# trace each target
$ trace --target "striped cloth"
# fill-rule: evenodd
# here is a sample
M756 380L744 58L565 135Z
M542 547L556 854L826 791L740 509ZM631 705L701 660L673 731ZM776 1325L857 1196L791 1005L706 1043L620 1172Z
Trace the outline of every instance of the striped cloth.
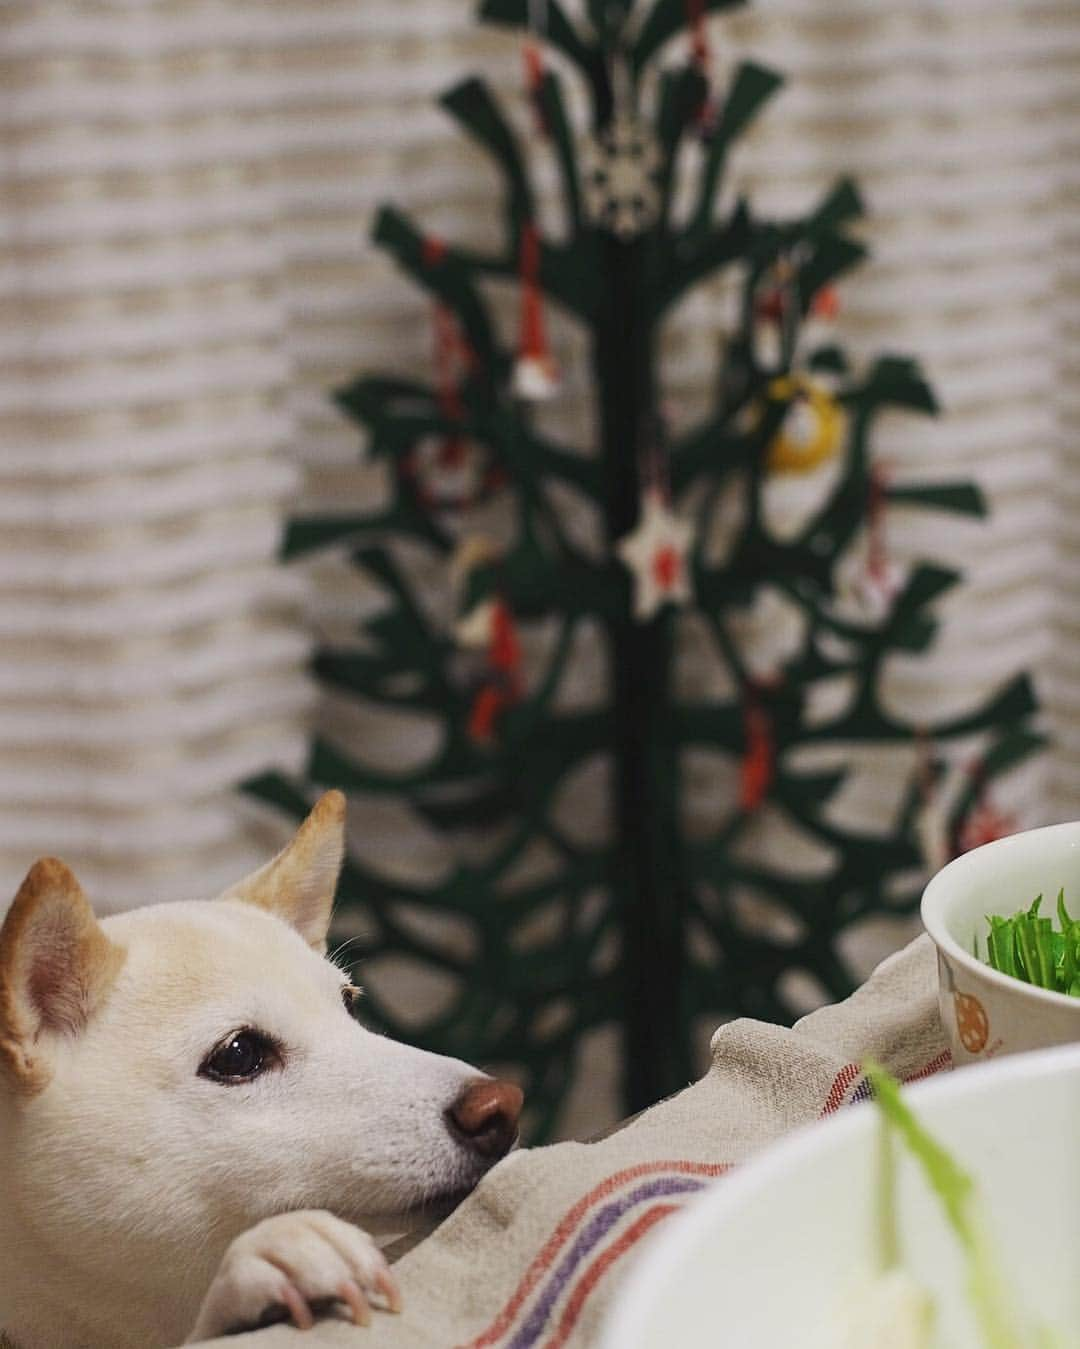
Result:
M923 937L884 963L863 988L845 1003L813 1013L791 1030L743 1019L721 1027L712 1040L712 1067L702 1080L596 1144L564 1143L514 1154L494 1169L456 1213L395 1266L405 1301L401 1317L380 1316L368 1331L329 1321L303 1336L283 1327L213 1342L222 1349L316 1349L377 1344L380 1349L580 1349L596 1343L602 1323L643 1239L732 1167L791 1130L865 1099L869 1090L858 1064L872 1054L905 1081L921 1079L951 1066L937 1011L936 962L929 938Z

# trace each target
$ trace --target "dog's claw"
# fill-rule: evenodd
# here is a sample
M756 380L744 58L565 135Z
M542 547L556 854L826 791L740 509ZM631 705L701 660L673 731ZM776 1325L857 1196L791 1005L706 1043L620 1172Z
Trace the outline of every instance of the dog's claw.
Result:
M338 1290L340 1298L350 1310L354 1324L368 1326L371 1321L371 1307L356 1283L350 1280L344 1283Z
M401 1295L395 1280L388 1269L382 1269L376 1275L375 1280L376 1286L386 1299L387 1307L390 1312L397 1314L401 1312Z
M341 1315L345 1309L355 1325L371 1325L373 1304L394 1313L401 1310L401 1295L382 1253L368 1234L325 1211L300 1211L265 1220L234 1240L205 1299L189 1343L287 1318L300 1330L310 1329L321 1316Z
M282 1298L292 1320L298 1329L305 1330L310 1329L314 1324L314 1316L307 1302L297 1289L291 1283L285 1282L282 1291Z

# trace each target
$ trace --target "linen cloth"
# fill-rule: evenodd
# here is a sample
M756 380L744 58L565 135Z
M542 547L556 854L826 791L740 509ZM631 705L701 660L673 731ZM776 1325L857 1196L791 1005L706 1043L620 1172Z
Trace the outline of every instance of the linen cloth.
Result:
M791 1029L741 1018L724 1025L713 1036L711 1068L700 1081L593 1144L569 1142L514 1153L498 1165L450 1218L395 1265L405 1308L399 1317L378 1313L368 1329L328 1321L305 1333L284 1325L211 1342L220 1349L490 1349L579 1349L596 1344L603 1320L646 1237L727 1170L798 1126L820 1119L870 1095L859 1064L872 1054L903 1080L912 1081L951 1067L938 1012L935 954L929 938L924 935L879 966L867 983L843 1003L813 1012Z

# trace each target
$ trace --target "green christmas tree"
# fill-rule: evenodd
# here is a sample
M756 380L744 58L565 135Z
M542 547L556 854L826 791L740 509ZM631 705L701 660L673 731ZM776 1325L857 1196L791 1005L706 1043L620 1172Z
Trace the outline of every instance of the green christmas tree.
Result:
M836 998L854 986L836 939L868 914L912 912L929 865L1000 828L986 794L994 779L1039 746L1026 676L966 715L916 727L892 714L880 696L884 665L897 653L924 653L935 639L934 603L961 578L930 562L901 571L884 555L882 520L893 505L981 516L985 503L971 483L892 483L870 457L870 433L883 410L933 414L934 397L913 360L887 355L858 370L822 331L838 279L866 254L848 230L861 211L856 188L842 181L804 218L762 220L744 198L721 206L729 150L782 81L758 64L739 65L722 97L710 87L703 18L729 0L588 0L585 19L572 22L556 0L483 0L482 20L523 30L535 127L558 164L567 233L543 238L523 147L489 88L470 78L444 95L442 106L494 160L504 181L504 246L490 254L433 238L395 209L381 210L373 237L435 302L442 360L433 380L365 375L337 393L338 405L367 432L367 453L388 463L394 488L384 508L292 522L288 556L347 544L351 563L380 586L388 606L348 646L326 645L316 659L320 679L366 704L439 717L444 731L438 751L421 768L381 771L324 739L313 744L306 782L267 776L249 785L257 795L300 815L317 786L398 798L445 836L455 866L438 884L399 885L356 856L346 862L338 907L363 909L368 933L350 948L362 981L364 961L397 952L459 980L452 1007L418 1030L384 999L367 999L374 1023L443 1052L522 1068L538 1137L551 1128L585 1032L604 1023L621 1027L627 1109L642 1107L692 1078L691 1025L735 1013L786 1021L796 1012L780 987L786 971L807 970ZM738 290L738 319L717 335L721 354L711 409L699 425L668 427L662 414L657 352L665 319L689 291L723 272ZM536 402L555 387L544 331L544 305L559 307L589 335L597 414L594 444L574 447L540 430ZM897 817L875 831L844 826L829 811L848 769L806 767L807 751L855 752L872 745L904 752L911 772ZM609 763L611 831L585 844L557 820L554 804L567 780L599 755ZM688 754L702 750L728 756L732 800L706 830L689 828ZM811 874L745 844L766 806L829 859ZM566 707L558 696L576 641L601 642L611 678L594 705ZM397 545L422 547L457 577L456 609L433 617ZM519 283L522 321L517 345L500 337L481 284L492 277ZM967 786L947 807L935 796L950 741L983 746ZM604 519L604 546L592 551L572 536L556 490L588 500ZM705 631L723 688L685 697L678 670ZM464 956L399 915L401 903L467 925L474 951ZM796 939L743 922L737 897L750 894L795 922ZM512 541L497 549L473 531L471 516L494 503L513 521ZM777 529L769 501L788 482L811 503L794 525ZM586 90L592 126L577 129L555 64ZM835 712L811 714L811 700L831 682L849 692ZM463 831L494 840L482 860L454 851ZM555 643L536 657L527 635L541 622L556 627ZM543 913L549 919L543 944L523 949L518 936ZM548 871L522 880L522 860L542 844ZM763 663L761 635L784 639Z

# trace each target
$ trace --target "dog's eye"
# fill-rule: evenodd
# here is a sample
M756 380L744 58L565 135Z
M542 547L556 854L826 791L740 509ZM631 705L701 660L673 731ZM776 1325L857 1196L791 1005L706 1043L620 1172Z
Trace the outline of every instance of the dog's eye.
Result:
M342 989L342 997L345 1008L351 1016L355 1013L361 994L361 990L357 987L353 985L345 985Z
M250 1080L275 1064L279 1058L277 1047L270 1037L256 1030L244 1029L230 1034L205 1058L199 1069L199 1074L219 1083L234 1084Z

